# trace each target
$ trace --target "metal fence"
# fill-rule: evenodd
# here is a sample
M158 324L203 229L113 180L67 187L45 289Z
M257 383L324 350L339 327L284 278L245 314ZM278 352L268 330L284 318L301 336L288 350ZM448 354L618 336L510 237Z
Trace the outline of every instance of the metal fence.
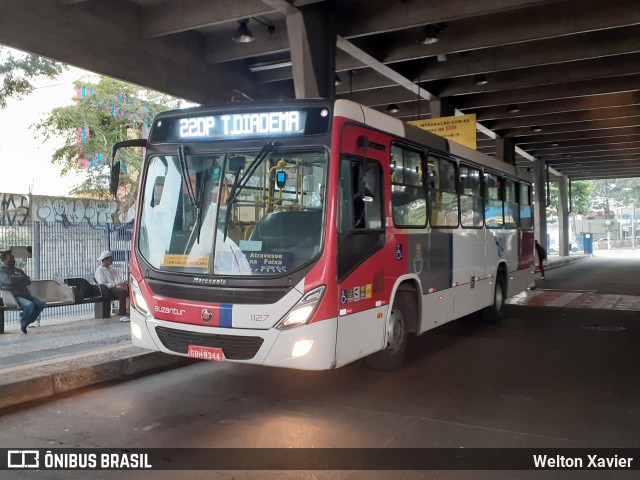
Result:
M23 269L33 279L52 279L63 285L65 278L82 277L92 282L96 270L99 265L97 258L104 249L113 251L114 266L120 270L124 278L128 278L129 256L131 245L131 223L115 226L108 224L93 224L86 222L75 224L40 222L27 222L19 226L0 226L0 250L18 246L31 246L32 252L31 258L16 258L16 266ZM47 308L41 315L40 320L64 317L84 317L93 315L94 304L84 304ZM6 323L19 323L19 312L5 312Z

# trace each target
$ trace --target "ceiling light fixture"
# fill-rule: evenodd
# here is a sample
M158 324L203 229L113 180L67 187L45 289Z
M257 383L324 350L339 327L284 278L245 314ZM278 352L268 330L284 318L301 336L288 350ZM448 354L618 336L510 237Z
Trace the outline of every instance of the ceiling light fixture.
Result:
M397 104L389 104L386 109L386 112L389 113L396 113L400 111L400 110Z
M481 74L474 76L474 81L475 85L484 85L488 83L488 79L482 74Z
M339 75L336 72L334 82L336 86L341 85L342 83L342 81Z
M252 35L247 26L249 19L244 19L238 21L240 25L232 37L232 40L239 43L249 43L255 41L255 37Z
M558 147L559 145L559 143L558 142L554 142L550 144L552 148L553 147Z
M520 107L519 109L518 105L512 104L510 105L509 105L507 110L509 114L510 113L516 113L520 112Z
M439 40L440 35L443 29L443 27L439 25L435 24L431 24L424 27L424 35L421 41L422 44L427 45L437 43Z
M531 129L532 132L540 132L542 131L542 127L538 126L532 126Z
M246 18L238 21L240 25L232 37L232 40L239 43L250 43L256 40L255 38L249 30L247 25L250 19ZM257 17L252 17L251 19L263 25L267 28L268 33L271 34L274 32L276 27L272 24L264 21Z

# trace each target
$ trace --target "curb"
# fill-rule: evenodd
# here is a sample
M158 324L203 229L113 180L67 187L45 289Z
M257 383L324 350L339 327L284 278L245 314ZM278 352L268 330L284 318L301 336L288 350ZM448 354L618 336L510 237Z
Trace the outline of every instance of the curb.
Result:
M544 265L545 270L550 270L568 265L574 263L583 259L588 258L585 256L577 256L573 257L562 257L551 262L546 262ZM535 272L537 273L539 272L539 268L536 263Z
M194 363L192 359L156 352L147 352L132 346L138 351L129 356L91 365L80 365L62 372L56 372L10 383L0 384L0 410L27 402L57 395L88 386L115 380L124 380L144 373L181 367Z

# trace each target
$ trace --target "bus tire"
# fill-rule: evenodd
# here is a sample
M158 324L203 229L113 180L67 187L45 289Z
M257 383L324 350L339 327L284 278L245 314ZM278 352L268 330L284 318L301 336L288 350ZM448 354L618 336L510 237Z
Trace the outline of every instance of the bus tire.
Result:
M493 300L493 304L482 309L480 313L483 320L492 323L498 323L504 319L505 315L506 285L505 276L501 273L499 273L496 278Z
M375 353L365 358L365 362L368 367L375 370L389 371L398 368L403 364L408 342L407 315L405 304L401 299L402 295L398 294L391 309L389 320L387 324L387 345L385 349Z

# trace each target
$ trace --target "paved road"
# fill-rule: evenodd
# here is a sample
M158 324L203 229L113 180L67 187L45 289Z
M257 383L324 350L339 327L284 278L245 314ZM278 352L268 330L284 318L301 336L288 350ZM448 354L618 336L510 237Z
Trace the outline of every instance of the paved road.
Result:
M510 305L508 319L500 325L485 325L475 314L425 334L412 345L407 366L391 373L374 372L359 363L330 372L306 372L230 364L202 363L121 383L90 388L75 394L6 413L1 418L0 447L48 448L59 447L147 448L164 447L466 447L637 447L640 443L640 383L636 372L640 354L640 314L636 311L520 306ZM495 479L638 478L633 472L509 472L433 471L421 472L317 471L62 472L42 471L30 476L15 472L2 472L2 478L81 479L87 478L124 479L178 478L245 479ZM549 273L544 286L609 293L612 287L601 286L602 279L619 279L627 294L640 292L636 276L631 274L638 264L587 259Z
M597 253L601 256L585 258L568 266L548 271L545 280L541 280L536 273L538 287L548 289L567 291L593 291L601 294L640 295L640 256L621 256L625 253L632 254L628 252Z

